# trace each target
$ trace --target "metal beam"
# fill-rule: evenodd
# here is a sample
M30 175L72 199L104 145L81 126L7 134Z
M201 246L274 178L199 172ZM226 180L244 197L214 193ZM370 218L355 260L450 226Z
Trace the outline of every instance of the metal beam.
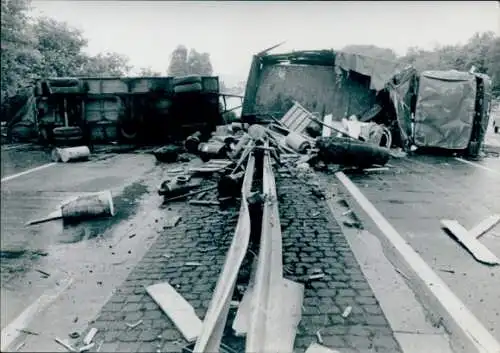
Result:
M233 239L227 254L226 260L218 281L204 320L200 334L196 342L193 352L218 352L228 314L230 304L238 273L247 251L250 235L250 217L247 200L252 184L255 166L255 158L252 153L248 160L242 188L242 198L238 221Z

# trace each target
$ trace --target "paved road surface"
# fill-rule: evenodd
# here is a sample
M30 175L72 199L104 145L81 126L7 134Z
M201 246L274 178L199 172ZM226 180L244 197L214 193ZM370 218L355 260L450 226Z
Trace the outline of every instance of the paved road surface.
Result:
M116 155L109 158L74 164L58 164L2 183L1 194L1 230L2 314L2 328L46 290L52 288L73 272L80 273L82 267L96 266L101 259L99 251L104 245L116 243L118 236L124 236L110 231L116 226L126 221L134 212L139 199L150 187L141 179L154 165L154 157L147 155ZM117 212L116 216L110 219L87 222L83 225L63 226L61 220L28 227L23 226L28 220L45 216L52 211L66 198L87 192L99 191L111 188ZM51 274L48 279L36 271L36 268ZM20 152L18 156L23 156L26 152Z
M471 255L441 229L440 219L455 219L465 227L469 229L490 215L500 213L500 159L487 159L477 164L489 169L485 169L450 158L442 158L427 156L422 156L390 161L392 167L389 171L375 172L350 176L364 194L405 239L441 277L496 338L500 340L500 266L490 267L479 263L473 259ZM481 238L481 242L500 258L500 226Z

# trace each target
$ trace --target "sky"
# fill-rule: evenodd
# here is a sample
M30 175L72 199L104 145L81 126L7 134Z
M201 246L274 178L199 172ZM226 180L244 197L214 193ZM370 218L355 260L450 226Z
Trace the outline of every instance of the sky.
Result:
M463 43L476 32L493 31L500 35L500 7L498 1L331 1L247 1L120 1L32 0L33 16L43 15L67 22L72 26L81 29L88 40L87 52L91 54L112 51L127 55L134 67L150 67L165 74L172 51L179 43L202 52L209 52L215 74L241 80L246 79L253 54L281 42L286 41L276 52L310 49L340 49L347 44L371 44L394 49L398 55L403 55L408 47L415 46L429 49L438 44L452 44Z

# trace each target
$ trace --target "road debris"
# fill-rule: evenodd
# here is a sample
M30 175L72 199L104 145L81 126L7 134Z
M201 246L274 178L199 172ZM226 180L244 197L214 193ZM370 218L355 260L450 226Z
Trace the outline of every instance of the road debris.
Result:
M439 271L448 273L455 274L455 271L454 270L446 269L439 269Z
M199 200L190 200L188 203L192 205L209 206L219 206L221 202L217 201Z
M328 137L330 138L321 137L316 140L316 148L318 148L318 157L326 163L338 164L348 166L355 166L361 168L366 168L375 164L382 166L386 164L389 160L390 156L388 149L363 142L346 138Z
M15 350L16 352L20 350L21 348L25 346L26 342L24 341L22 342L16 346Z
M193 342L197 338L201 331L202 323L196 314L193 307L169 284L165 282L166 283L160 283L146 287L146 291L159 306L162 310L173 322L188 342Z
M306 353L341 353L340 351L323 346L317 343L312 343L307 349L305 352Z
M86 146L77 146L79 147L59 148L54 148L52 152L52 160L55 162L61 162L66 163L72 161L81 161L88 160L91 154L90 149Z
M39 335L39 333L26 329L18 329L19 332L25 333L31 335Z
M321 273L317 273L319 274L311 274L308 278L309 281L317 280L321 279L325 277L325 274Z
M153 155L154 155L158 162L171 163L176 162L182 150L179 146L170 145L168 146L161 147L153 151Z
M93 327L89 331L82 341L84 345L87 345L91 344L94 338L98 331L98 329Z
M472 255L476 260L482 263L490 265L499 265L500 261L495 254L494 254L484 245L478 241L476 237L472 236L468 231L455 220L441 220L442 228L448 229L450 233L454 236L456 240L466 248Z
M77 332L71 332L68 336L73 339L76 339L80 337L80 334Z
M479 238L486 233L500 222L500 214L495 214L485 219L475 226L469 231L472 237Z
M68 350L68 351L73 352L79 352L76 349L66 342L56 337L55 339L54 337L55 342L59 344Z
M169 218L166 222L164 226L164 230L166 228L171 228L176 227L180 220L181 220L181 216L176 215Z
M187 137L184 143L184 145L187 151L191 153L195 153L198 151L199 143L200 145L202 135L200 131L198 131Z
M217 247L208 247L210 248L200 249L198 250L203 253L216 251L219 248Z
M66 222L75 222L87 219L99 217L114 216L115 213L112 196L109 190L98 192L76 197L64 202L59 209L53 212L44 218L30 221L25 225L32 225L58 219L62 219Z
M169 203L169 202L183 199L188 198L202 192L206 192L208 191L215 190L217 187L217 185L215 185L206 188L194 191L192 191L176 196L165 199L164 198L163 204Z
M387 171L390 169L387 167L375 167L373 168L366 168L362 170L365 172L372 172L383 171Z
M136 322L132 324L128 323L125 323L127 327L132 329L138 326L143 323L143 322L142 318L141 320L139 320Z
M316 336L319 344L323 344L323 341L320 330L319 330L316 332Z
M92 343L87 344L79 348L79 352L85 352L91 350L95 345L96 344L92 342Z
M353 210L351 209L348 210L342 213L342 216L345 216L353 212Z
M197 266L201 266L202 264L198 262L187 262L186 261L185 266L193 266L193 267Z
M129 238L130 239L136 236L136 233L133 233L128 236Z
M351 306L347 306L343 312L342 315L343 318L347 318L350 314L352 312L352 308Z

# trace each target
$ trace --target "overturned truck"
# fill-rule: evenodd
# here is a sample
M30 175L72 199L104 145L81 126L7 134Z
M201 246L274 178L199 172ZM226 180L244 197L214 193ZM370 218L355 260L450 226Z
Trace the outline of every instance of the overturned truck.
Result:
M223 122L218 77L187 76L183 77L77 78L50 78L37 81L32 89L28 90L22 107L9 123L9 133L15 138L27 140L37 138L43 143L58 144L105 142L163 143L178 139L195 131L199 131L208 134Z
M281 54L262 53L254 56L248 78L242 112L242 119L247 122L262 122L280 118L297 104L316 114L322 122L325 116L332 115L333 123L355 116L359 122L372 122L383 125L390 130L392 137L390 143L391 147L400 147L405 150L413 149L451 151L474 157L479 155L489 121L491 97L491 79L486 75L455 71L427 71L419 73L412 66L362 55L331 50L299 51Z

